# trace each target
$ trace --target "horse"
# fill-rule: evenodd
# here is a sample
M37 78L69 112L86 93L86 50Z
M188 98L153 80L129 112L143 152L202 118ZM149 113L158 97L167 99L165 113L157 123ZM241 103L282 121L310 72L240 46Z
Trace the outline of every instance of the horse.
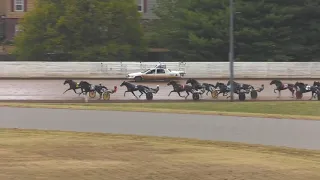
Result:
M234 81L233 80L234 84L234 88L237 90L243 89L246 90L252 90L250 91L254 90L258 92L260 92L264 90L264 84L260 85L262 86L258 88L257 89L252 86L253 85L245 84L241 84ZM231 83L232 82L228 81L227 85L231 85Z
M320 87L320 81L314 81L313 86L317 86Z
M86 81L80 81L79 84L81 91L81 93L79 93L79 97L82 93L83 94L87 95L87 93L92 91L95 90L91 88L94 86Z
M292 98L294 98L294 93L295 91L294 84L288 84L290 83L286 84L283 83L279 80L273 80L270 82L270 86L271 85L275 84L276 86L275 90L274 88L274 93L276 93L276 89L279 93L279 96L276 98L280 98L281 94L281 91L284 90L289 89L292 94Z
M190 94L188 93L192 93L193 95L194 90L192 86L188 85L182 85L178 83L175 81L171 80L167 85L168 86L172 85L173 89L173 90L167 95L170 96L172 92L177 92L180 97L184 97L186 100L187 98ZM185 91L187 94L187 96L181 96L181 94L180 93Z
M311 86L307 84L305 84L301 82L296 82L294 85L294 86L296 90L301 92L302 93L312 92L311 98L308 100L311 100L316 97L316 96L319 92L320 90L318 86Z
M207 83L203 83L202 85L204 88L206 92L207 90L206 95L208 96L209 91L211 94L216 87L212 84Z
M226 95L228 95L229 91L230 93L230 89L227 85L223 84L225 83L217 82L215 86L215 88L219 88L219 92L218 95L222 93L223 93L223 96L227 96L228 97L226 98L230 97Z
M251 85L247 84L241 84L234 81L233 80L233 84L235 88L241 88L246 90L249 89L253 89L255 88ZM227 82L227 86L231 85L231 81L230 80Z
M94 88L95 91L98 92L98 93L100 97L101 100L102 97L103 92L104 92L108 90L109 89L105 86L104 86L100 83L99 85L95 85ZM114 89L110 91L113 93L117 91L117 86L114 86Z
M68 84L69 86L69 88L63 92L64 95L67 91L72 90L77 94L82 94L81 93L77 93L76 90L76 89L80 89L81 87L78 85L80 84L70 79L66 79L63 84L63 85Z
M186 81L186 84L191 84L192 88L196 90L201 90L200 96L201 95L202 97L202 95L205 91L206 86L204 86L204 84L199 83L197 80L190 78ZM209 87L208 88L209 90L208 90L207 94L207 96L210 89L209 88ZM206 85L209 86L209 84L206 83Z
M124 81L123 81L121 85L120 86L120 87L125 86L126 86L127 89L128 90L124 92L124 96L125 98L125 94L128 92L130 92L138 99L144 94L147 94L147 90L148 92L150 88L142 85L137 85ZM142 94L139 95L139 98L135 95L134 91L138 91Z

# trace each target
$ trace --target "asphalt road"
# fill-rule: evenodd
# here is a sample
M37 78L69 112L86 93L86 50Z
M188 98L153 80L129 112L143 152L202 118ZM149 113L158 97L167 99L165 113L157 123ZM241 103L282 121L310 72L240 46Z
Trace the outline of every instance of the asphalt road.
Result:
M0 121L0 128L17 128L74 131L114 133L144 135L192 138L207 140L217 140L269 145L282 146L298 148L320 150L320 121L297 120L275 119L253 118L204 115L192 115L153 113L125 112L82 110L41 109L27 108L16 108L0 107L0 112L1 116Z
M68 100L83 100L83 97L79 96L72 91L62 94L69 86L67 85L63 85L64 80L0 80L0 100ZM124 95L125 87L119 87L123 80L86 80L93 84L97 84L101 83L111 89L115 86L118 86L118 92L111 95L111 100L136 100L134 96L130 93L127 93L125 98ZM141 83L134 83L136 84L140 84L155 88L158 84L160 87L160 91L154 96L154 100L184 100L184 98L179 97L177 93L172 93L171 96L167 96L172 89L172 87L167 85L165 82L157 82L153 83L143 82ZM277 100L278 95L273 92L274 86L269 85L270 81L256 81L240 80L236 82L243 83L247 83L259 87L263 84L265 85L264 91L260 92L257 100ZM282 91L280 100L295 100L291 96L290 90ZM219 80L198 80L201 82L205 82L214 84ZM306 100L311 97L311 93L305 93L303 99ZM203 99L212 100L211 96L203 95ZM226 100L226 97L220 96L217 100ZM314 82L306 79L305 83L311 84ZM293 83L296 81L282 81L285 83ZM144 94L140 99L145 100ZM185 83L185 79L184 81L179 81L183 84ZM222 80L220 81L225 83L228 81ZM247 97L248 101L250 98L250 94ZM188 99L192 99L191 94ZM91 100L96 100L98 97L97 98ZM184 95L186 93L181 93Z

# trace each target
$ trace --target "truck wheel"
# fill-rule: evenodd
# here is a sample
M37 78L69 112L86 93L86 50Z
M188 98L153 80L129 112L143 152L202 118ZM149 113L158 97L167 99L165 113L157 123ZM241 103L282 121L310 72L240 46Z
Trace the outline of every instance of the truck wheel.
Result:
M134 78L135 82L139 82L142 81L142 77L138 76Z
M241 101L245 101L246 98L245 93L241 92L239 94L239 100Z

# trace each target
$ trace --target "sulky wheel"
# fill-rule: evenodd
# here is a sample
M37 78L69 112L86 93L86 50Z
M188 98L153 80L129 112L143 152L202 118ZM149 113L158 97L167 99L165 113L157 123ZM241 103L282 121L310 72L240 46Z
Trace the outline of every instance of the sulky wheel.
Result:
M96 92L94 91L90 91L89 94L90 99L91 98L95 98L96 96Z
M320 92L318 92L317 94L317 98L320 102Z
M200 99L200 97L199 93L194 93L192 96L193 100L195 100L195 101Z
M215 90L211 92L211 95L213 99L217 99L218 98L218 94L219 94L218 90Z
M111 96L109 92L104 92L103 95L103 100L110 100L110 96Z
M146 95L146 99L149 100L153 100L153 93L152 92L148 92Z
M250 94L252 99L256 99L258 95L258 94L256 90L252 90Z
M302 92L298 91L296 93L296 99L302 99L303 95Z
M239 94L239 100L241 101L245 101L246 98L245 93L241 92Z

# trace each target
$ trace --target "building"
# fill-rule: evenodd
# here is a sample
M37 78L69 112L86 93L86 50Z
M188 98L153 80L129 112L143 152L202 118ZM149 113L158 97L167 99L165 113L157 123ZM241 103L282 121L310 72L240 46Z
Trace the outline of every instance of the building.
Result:
M33 9L35 0L0 0L0 42L4 40L12 40L15 35L19 30L18 20L22 18L25 13ZM145 20L152 19L156 18L152 12L153 7L156 3L156 0L136 0L138 11L142 13L142 18Z
M34 2L34 0L0 0L0 40L1 38L1 33L2 35L2 39L11 40L14 36L19 30L18 20L22 18L25 13L25 12L29 11L33 8Z
M153 8L156 4L156 1L158 0L136 0L138 8L138 11L142 13L142 19L148 20L151 19L155 19L156 17L152 12Z

